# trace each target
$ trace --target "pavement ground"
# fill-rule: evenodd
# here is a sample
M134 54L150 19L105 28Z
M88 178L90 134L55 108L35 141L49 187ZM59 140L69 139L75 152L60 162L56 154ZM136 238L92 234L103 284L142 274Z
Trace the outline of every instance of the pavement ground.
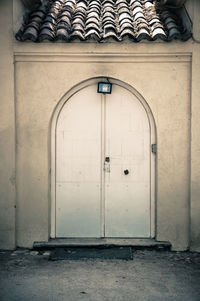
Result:
M49 251L34 251L23 249L18 249L14 251L0 251L0 300L3 301L62 301L105 301L131 301L135 300L140 301L155 301L160 300L165 301L200 301L200 254L196 253L147 250L133 250L133 260L81 260L49 261Z

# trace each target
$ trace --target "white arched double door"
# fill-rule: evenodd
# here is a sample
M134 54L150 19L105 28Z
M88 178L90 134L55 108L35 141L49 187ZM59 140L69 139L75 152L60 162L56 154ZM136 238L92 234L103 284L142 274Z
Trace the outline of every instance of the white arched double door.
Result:
M76 238L87 237L117 237L121 238L130 237L150 237L151 227L151 140L151 132L149 120L143 105L131 92L120 86L114 84L112 88L112 94L97 94L97 85L91 85L74 94L63 106L57 119L55 148L56 154L55 213L55 237L72 237Z

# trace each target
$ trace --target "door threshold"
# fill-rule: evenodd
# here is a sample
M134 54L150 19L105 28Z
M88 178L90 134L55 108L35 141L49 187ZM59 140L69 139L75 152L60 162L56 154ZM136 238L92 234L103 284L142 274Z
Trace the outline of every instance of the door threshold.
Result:
M169 242L161 241L156 241L155 239L149 238L142 239L138 238L57 238L55 239L51 239L47 242L34 242L33 247L35 249L50 249L62 247L102 247L123 246L129 246L138 249L145 248L166 249L170 249L171 245Z

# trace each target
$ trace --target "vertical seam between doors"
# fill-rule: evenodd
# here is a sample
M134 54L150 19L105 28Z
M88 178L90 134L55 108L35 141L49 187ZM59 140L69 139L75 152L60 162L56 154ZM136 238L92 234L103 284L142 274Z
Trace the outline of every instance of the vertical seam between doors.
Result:
M106 96L102 94L101 97L101 237L105 237L105 173L104 169L105 151L105 127L106 115L105 117L106 111L105 107L106 105Z

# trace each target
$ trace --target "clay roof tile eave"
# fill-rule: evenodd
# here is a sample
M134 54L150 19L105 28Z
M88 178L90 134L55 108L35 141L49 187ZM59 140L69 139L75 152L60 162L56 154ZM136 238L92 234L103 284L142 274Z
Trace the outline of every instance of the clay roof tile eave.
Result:
M82 0L48 0L43 1L35 1L41 4L43 2L47 3L31 10L24 23L16 34L16 39L23 42L28 40L35 42L42 42L43 38L53 42L63 38L70 42L75 37L81 37L80 40L88 40L90 37L97 40L102 41L106 35L99 36L99 33L103 31L105 25L110 24L115 33L117 41L121 41L123 34L125 37L125 27L127 27L127 36L132 41L139 41L145 39L154 40L158 37L165 41L170 41L176 39L185 41L191 37L191 32L187 31L181 23L181 20L178 15L174 15L172 11L164 6L158 10L154 0L146 0L142 1L136 0L132 0L128 1L124 0L102 0L92 0L88 1ZM88 34L91 29L92 35ZM131 25L122 26L127 23ZM65 34L65 28L67 28L67 33ZM74 24L80 24L80 26ZM134 35L132 32L134 29Z

